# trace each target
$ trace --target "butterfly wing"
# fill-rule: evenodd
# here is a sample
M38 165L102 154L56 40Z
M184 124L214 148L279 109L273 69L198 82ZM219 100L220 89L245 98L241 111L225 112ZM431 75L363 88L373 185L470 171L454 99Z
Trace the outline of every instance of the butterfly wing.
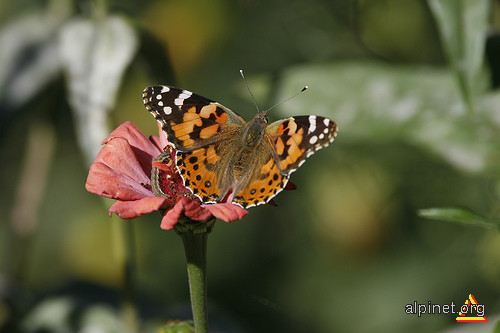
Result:
M267 131L274 149L274 156L277 166L281 173L288 176L302 165L306 159L318 150L328 146L335 139L338 129L334 121L325 117L311 115L309 116L300 116L292 117L274 122L269 125Z
M185 185L204 203L216 202L222 200L230 186L225 178L220 176L221 170L227 169L227 157L222 154L237 136L246 120L228 108L214 101L188 91L168 86L152 86L145 89L143 93L143 100L147 110L151 112L155 118L161 125L170 143L175 146L177 159L176 163Z
M262 145L260 152L255 153L255 158L252 164L249 174L248 181L237 189L234 197L233 202L244 208L248 208L269 202L271 199L284 189L288 181L288 176L281 173L269 145Z
M218 103L189 91L167 86L152 86L145 89L143 93L143 100L147 110L151 112L157 121L159 121L170 143L172 143L178 151L189 151L203 147L232 135L247 121L231 110Z
M333 141L337 133L337 126L331 119L318 116L299 116L272 122L266 129L266 139L263 144L257 147L247 182L242 185L232 201L245 208L269 202L275 196L284 189L288 181L290 174L303 164L308 157L318 150L327 146Z

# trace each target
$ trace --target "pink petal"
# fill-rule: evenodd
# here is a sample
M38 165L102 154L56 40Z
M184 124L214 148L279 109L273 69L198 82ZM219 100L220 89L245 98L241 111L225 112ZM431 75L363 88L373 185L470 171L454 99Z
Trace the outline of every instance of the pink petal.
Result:
M173 228L178 221L182 213L193 220L199 221L203 221L208 219L211 215L210 211L206 210L202 207L195 201L189 199L185 197L180 197L180 198L173 208L167 211L162 220L160 227L165 230L169 230Z
M166 208L164 203L170 203L166 198L158 197L147 197L142 199L133 201L118 201L113 204L109 210L110 215L112 213L116 213L120 217L124 219L130 219L135 218L142 215L150 213L157 210L161 208Z
M248 212L248 211L237 205L230 203L218 203L216 204L207 204L203 206L205 209L210 211L213 216L226 222L231 222L243 218Z
M101 149L95 161L90 168L86 184L86 189L90 192L110 198L125 200L136 200L148 196L153 196L153 192L142 186L150 183L150 175L147 175L135 157L131 147L125 139L121 138L114 138Z
M163 151L163 150L166 145L163 145L162 140L159 138L155 136L150 136L149 141L156 146L159 150Z
M297 185L293 183L290 181L288 181L284 189L285 190L295 190L297 189Z
M93 163L90 168L90 171L85 186L88 191L95 194L109 198L127 200L138 200L147 197L153 196L152 192L144 187L129 176L118 172L110 167L102 163Z
M160 142L160 148L163 149L167 144L168 146L168 141L167 136L161 127L161 125L158 121L158 133L160 134L159 138Z
M151 137L150 140L154 142L159 148L159 149L163 151L164 147L168 145L169 143L169 142L165 133L162 129L162 127L160 123L158 121L159 137Z
M212 214L202 206L196 201L187 199L186 197L182 197L184 202L184 215L185 215L193 220L198 221L202 221L206 220L211 217Z
M103 142L103 144L107 144L116 138L121 138L126 140L132 148L133 154L147 174L154 160L162 151L162 147L154 144L131 122L127 121L115 129Z

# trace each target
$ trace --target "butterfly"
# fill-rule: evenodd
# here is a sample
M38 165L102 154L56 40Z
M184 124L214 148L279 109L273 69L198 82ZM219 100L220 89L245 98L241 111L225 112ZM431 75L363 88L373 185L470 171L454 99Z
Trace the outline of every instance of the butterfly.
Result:
M186 187L204 203L216 203L232 197L232 203L247 208L266 203L284 189L291 174L301 166L309 156L318 150L327 146L333 141L337 133L337 126L333 120L325 117L310 115L292 117L269 123L267 113L269 109L259 112L251 121L247 121L235 112L219 103L185 90L169 86L150 86L143 91L143 101L146 108L160 124L170 143L176 150L176 164Z

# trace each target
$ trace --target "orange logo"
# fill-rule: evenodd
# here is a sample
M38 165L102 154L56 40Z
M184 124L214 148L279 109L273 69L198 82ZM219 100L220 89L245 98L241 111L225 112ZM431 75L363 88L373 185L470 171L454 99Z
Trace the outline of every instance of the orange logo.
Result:
M455 318L457 322L489 322L484 315L485 308L484 305L478 304L478 303L472 294L469 294L469 298L465 302L465 304L461 306L459 316Z

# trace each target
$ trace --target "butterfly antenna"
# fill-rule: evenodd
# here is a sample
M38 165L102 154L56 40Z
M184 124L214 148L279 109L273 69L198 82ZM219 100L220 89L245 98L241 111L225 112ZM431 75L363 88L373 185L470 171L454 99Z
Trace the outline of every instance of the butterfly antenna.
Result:
M290 97L278 103L271 107L264 110L263 112L267 114L269 111L273 109L286 102L295 97L309 88L308 86L304 86L302 89Z
M244 75L243 70L240 70L240 73L244 81L248 91L254 103L258 113L259 112L260 112L259 108L255 99L251 91Z

